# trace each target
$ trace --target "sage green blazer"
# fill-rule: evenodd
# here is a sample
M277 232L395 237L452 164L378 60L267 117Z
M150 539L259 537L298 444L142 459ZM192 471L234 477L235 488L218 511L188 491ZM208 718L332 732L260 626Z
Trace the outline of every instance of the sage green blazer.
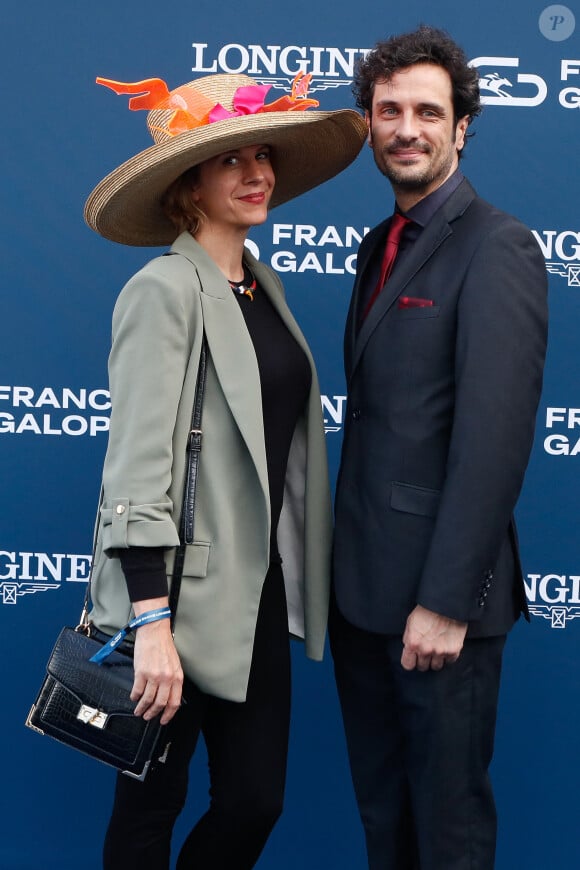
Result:
M174 255L154 258L125 285L115 306L109 372L112 407L108 447L103 469L103 498L97 522L97 541L92 586L92 622L105 632L112 633L129 620L132 610L117 552L121 547L140 546L166 547L167 574L171 577L184 481L186 448L204 325L208 340L209 361L203 411L203 436L195 517L195 543L188 545L175 629L175 640L185 673L204 691L237 702L245 699L262 585L269 566L270 509L259 374L254 349L238 305L225 278L207 253L185 232L171 246ZM285 302L279 276L247 253L248 261L260 285L311 362L312 382L307 407L297 426L291 446L278 539L287 591L290 634L304 639L307 656L322 659L328 609L331 515L326 452L318 381L310 351Z

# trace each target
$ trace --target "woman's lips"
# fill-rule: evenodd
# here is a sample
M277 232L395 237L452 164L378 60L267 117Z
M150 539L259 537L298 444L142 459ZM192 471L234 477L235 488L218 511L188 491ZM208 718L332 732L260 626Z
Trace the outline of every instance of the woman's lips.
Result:
M238 198L243 202L254 204L262 204L265 200L266 196L264 192L259 192L240 197Z

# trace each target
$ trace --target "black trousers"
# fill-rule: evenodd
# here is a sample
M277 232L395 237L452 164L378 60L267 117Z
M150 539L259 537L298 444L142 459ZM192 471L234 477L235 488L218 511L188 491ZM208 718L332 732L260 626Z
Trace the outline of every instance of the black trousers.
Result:
M166 763L157 765L143 783L118 774L113 810L104 845L104 870L169 870L171 831L186 799L189 765L201 730L208 750L210 785L210 807L189 834L178 856L176 868L248 870L254 866L282 809L285 783L290 709L290 656L286 600L281 565L272 565L265 580L258 617L247 698L244 703L226 701L203 693L188 680L184 687L185 704L168 726L167 739L171 744Z
M405 671L400 664L402 638L366 632L352 625L340 614L335 602L331 610L330 637L356 799L365 831L369 870L493 870L496 838L496 812L488 770L492 758L501 665L505 636L466 641L458 662L437 672Z

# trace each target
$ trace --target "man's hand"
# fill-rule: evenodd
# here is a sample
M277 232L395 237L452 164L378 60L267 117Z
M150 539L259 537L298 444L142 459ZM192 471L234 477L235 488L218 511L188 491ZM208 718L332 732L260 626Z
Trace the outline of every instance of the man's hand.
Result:
M403 638L404 647L401 659L401 665L406 670L412 670L416 668L420 671L439 670L446 664L453 664L459 657L469 624L448 618L417 605L408 617Z

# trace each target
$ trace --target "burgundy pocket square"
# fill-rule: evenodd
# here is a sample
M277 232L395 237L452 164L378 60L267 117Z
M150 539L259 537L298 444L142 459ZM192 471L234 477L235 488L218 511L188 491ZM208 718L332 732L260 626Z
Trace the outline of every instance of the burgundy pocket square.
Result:
M400 296L398 302L398 309L404 309L426 307L432 307L434 304L433 300L418 297Z

